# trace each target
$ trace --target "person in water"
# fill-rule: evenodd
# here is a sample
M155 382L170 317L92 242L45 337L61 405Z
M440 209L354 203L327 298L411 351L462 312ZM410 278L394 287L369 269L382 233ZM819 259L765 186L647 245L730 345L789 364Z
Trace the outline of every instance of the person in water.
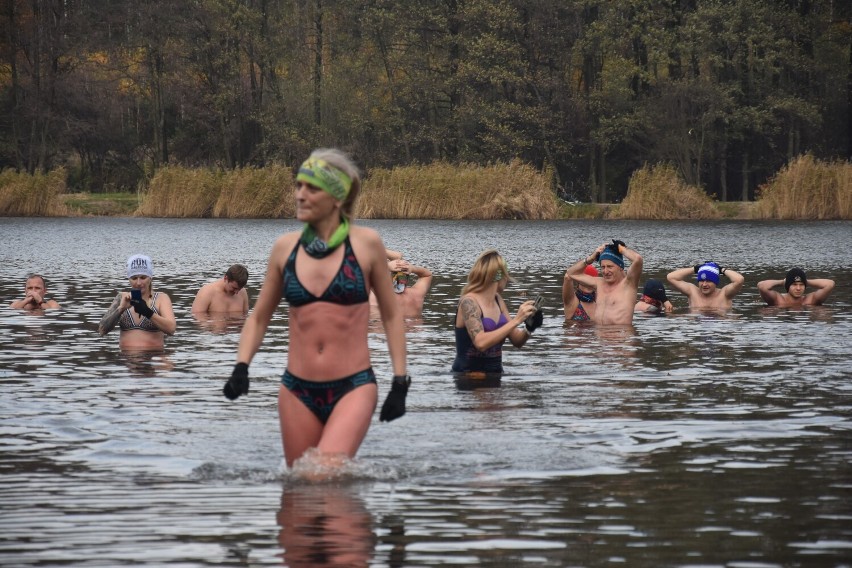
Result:
M27 310L28 311L60 308L60 306L57 301L48 296L47 285L43 276L39 274L30 274L25 281L25 295L22 299L14 301L10 304L10 308Z
M732 308L732 299L743 289L744 277L733 269L722 267L714 262L705 262L693 266L679 269L671 272L667 275L667 279L674 288L689 298L689 308L700 310L726 310ZM720 276L725 276L730 282L723 287L719 288ZM697 284L685 281L691 274L695 275Z
M631 324L636 300L636 292L643 265L642 255L629 248L621 241L614 239L611 244L602 244L590 255L571 266L566 273L579 284L595 288L595 314L591 320L598 324L609 325L620 325ZM599 263L601 278L593 277L584 272L586 266L592 265L596 259ZM625 271L625 257L631 262L630 267Z
M158 350L163 348L165 335L174 335L176 328L176 321L171 300L165 292L153 291L152 281L153 275L153 265L150 257L137 253L128 259L126 265L126 274L129 281L131 291L120 291L99 323L98 331L101 336L107 335L118 323L120 328L119 345L122 350Z
M252 312L242 330L234 370L222 392L231 400L249 392L248 366L259 349L272 316L283 297L289 305L289 355L278 393L278 408L284 456L289 467L309 449L322 460L333 465L354 456L367 433L377 402L377 382L371 363L368 343L369 291L375 291L387 339L394 376L379 419L391 421L405 414L405 401L410 382L406 369L406 345L401 308L394 297L383 242L374 230L353 224L352 217L361 186L358 169L348 156L337 149L318 149L301 165L296 176L296 219L305 223L302 231L285 233L276 240L269 257L266 275Z
M456 357L452 367L453 372L462 373L473 372L502 373L502 346L507 337L515 347L522 347L542 321L542 312L536 309L533 300L522 303L514 317L510 316L507 306L501 295L510 280L510 276L506 262L496 250L487 250L477 258L467 278L457 310L454 329L455 335ZM523 323L525 328L518 328Z
M387 264L391 275L393 289L396 299L403 311L403 317L415 318L421 316L425 300L432 284L433 274L428 268L412 264L400 258L393 260L389 260ZM377 298L372 290L370 296L370 305L377 305Z
M836 285L833 279L808 279L804 270L800 268L792 268L786 274L784 279L772 279L760 281L757 286L761 297L768 305L773 306L786 307L816 305L821 305L828 297ZM781 294L772 289L782 284L787 293ZM810 293L804 293L809 285L817 290Z
M655 279L648 279L644 286L642 295L634 307L634 311L652 314L658 314L669 313L673 310L673 306L667 297L666 291L662 282Z
M569 274L570 266L563 277L562 293L565 321L593 321L595 313L596 286L586 284L575 281ZM599 272L593 265L586 265L583 259L577 262L583 265L582 273L592 278L599 278Z
M245 287L249 276L247 268L241 264L233 264L226 272L222 278L202 286L196 295L191 308L191 313L221 313L245 315L249 310L249 299Z

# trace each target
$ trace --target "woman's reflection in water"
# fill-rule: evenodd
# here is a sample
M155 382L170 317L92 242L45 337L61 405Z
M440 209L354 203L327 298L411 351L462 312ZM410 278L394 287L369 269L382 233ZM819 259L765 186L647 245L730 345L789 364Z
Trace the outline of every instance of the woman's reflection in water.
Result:
M276 517L280 530L278 539L282 549L284 564L292 568L309 567L313 568L328 567L353 568L369 566L377 540L372 528L373 520L361 499L345 487L323 484L307 484L301 483L294 486L285 486L282 493L280 509Z
M174 363L161 351L131 350L122 350L119 354L133 377L154 377L159 373L168 372L174 369Z

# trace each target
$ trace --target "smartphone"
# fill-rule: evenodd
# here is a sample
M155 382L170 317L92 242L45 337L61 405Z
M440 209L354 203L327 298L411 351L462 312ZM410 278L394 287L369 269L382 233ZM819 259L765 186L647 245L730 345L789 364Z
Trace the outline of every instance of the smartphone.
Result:
M134 301L138 300L141 301L142 299L142 291L139 289L134 289L131 289L131 300Z

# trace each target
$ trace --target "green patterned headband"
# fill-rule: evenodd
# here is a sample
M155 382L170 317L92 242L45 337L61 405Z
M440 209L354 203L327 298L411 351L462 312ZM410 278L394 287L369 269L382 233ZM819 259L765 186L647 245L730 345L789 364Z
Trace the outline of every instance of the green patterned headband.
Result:
M319 188L323 190L335 198L342 201L347 197L352 186L352 182L351 178L339 169L333 166L324 160L315 158L309 158L300 167L296 179L297 182L304 182Z

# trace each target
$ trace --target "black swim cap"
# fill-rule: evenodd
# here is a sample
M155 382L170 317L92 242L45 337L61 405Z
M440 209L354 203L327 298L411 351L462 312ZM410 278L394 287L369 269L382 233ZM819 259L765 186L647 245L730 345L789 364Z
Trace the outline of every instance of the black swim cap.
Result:
M785 280L785 290L789 291L791 285L796 282L800 282L807 286L807 278L805 272L800 268L793 268L787 272Z
M659 280L653 279L648 279L644 285L643 294L661 302L666 302L667 298L665 289L663 285Z

